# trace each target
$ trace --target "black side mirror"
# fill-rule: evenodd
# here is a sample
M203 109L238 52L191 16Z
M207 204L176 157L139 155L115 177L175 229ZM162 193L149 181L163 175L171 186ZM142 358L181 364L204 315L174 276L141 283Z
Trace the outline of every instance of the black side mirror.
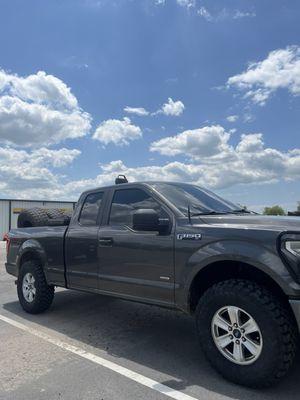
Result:
M159 223L159 217L157 212L153 209L138 209L140 210L136 210L133 214L133 229L137 231L158 231L160 230Z

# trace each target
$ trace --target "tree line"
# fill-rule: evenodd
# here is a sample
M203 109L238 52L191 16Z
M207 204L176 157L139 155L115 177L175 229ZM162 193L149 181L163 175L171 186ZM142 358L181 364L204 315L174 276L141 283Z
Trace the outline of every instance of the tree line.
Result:
M277 205L276 205L269 207L265 207L263 211L263 214L266 215L275 215L280 216L289 215L300 216L300 202L298 202L297 210L294 212L286 212L281 206Z

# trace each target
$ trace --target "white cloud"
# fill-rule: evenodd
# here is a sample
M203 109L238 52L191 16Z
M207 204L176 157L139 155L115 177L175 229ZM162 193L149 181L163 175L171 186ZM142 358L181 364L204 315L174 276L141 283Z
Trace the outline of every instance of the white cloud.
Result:
M156 141L151 144L150 151L159 153L165 155L173 156L183 154L195 158L210 157L221 153L228 150L228 145L227 143L230 137L230 133L226 132L223 127L217 125L215 126L211 126L185 131L172 137L167 137L160 140Z
M251 18L256 16L255 12L251 11L231 10L224 8L220 11L214 12L209 11L206 7L202 6L197 10L197 14L204 19L209 22L217 22L227 20L237 20L243 18Z
M270 52L268 56L265 60L259 62L251 63L246 71L240 74L230 77L227 82L228 87L236 87L245 93L245 97L260 105L264 105L272 93L279 89L286 89L294 96L300 95L300 47L296 46L290 46L284 49L280 49Z
M193 159L193 153L192 158L193 162L182 162L176 161L167 163L163 165L153 165L138 167L130 167L124 164L120 159L101 166L101 173L94 179L86 181L85 180L69 183L67 187L77 188L83 190L89 187L112 184L117 174L122 173L131 181L159 180L160 181L180 181L193 183L213 189L218 189L227 188L239 184L252 184L263 183L268 184L280 180L300 179L300 149L292 150L288 152L281 152L277 150L264 147L263 138L262 134L251 134L247 135L243 135L235 148L229 146L231 153L231 158L230 162L223 162L222 157L218 158L211 157L211 159Z
M196 3L196 0L176 0L176 2L179 6L187 8L187 9L195 7ZM154 3L157 5L165 5L167 0L154 0Z
M51 150L44 147L29 152L25 150L20 150L9 147L0 147L0 165L2 166L6 165L10 166L19 165L25 163L30 167L44 167L42 166L62 167L72 163L76 157L78 157L81 153L81 151L76 149L70 149L62 148L58 150Z
M7 82L9 85L8 89L10 93L26 101L31 101L40 104L45 104L50 105L54 108L61 108L61 107L70 109L77 108L78 105L76 97L71 92L71 91L64 82L52 75L47 75L44 71L40 71L36 74L30 75L25 78L14 75L6 74ZM2 71L2 73L6 73Z
M183 132L173 137L168 137L155 142L150 147L150 151L156 151L163 155L172 156L181 155L189 159L193 162L186 165L186 174L192 176L185 178L189 181L194 181L195 177L194 172L196 167L199 172L197 183L211 187L221 188L242 183L266 183L282 179L286 180L300 178L300 149L294 149L288 152L284 152L271 148L266 148L263 141L263 135L260 133L242 135L240 140L236 146L232 146L229 142L231 135L224 130L221 126L212 126Z
M234 19L249 18L256 17L256 13L254 12L244 12L239 10L235 10L235 13L234 11L232 18L233 16L233 20Z
M182 101L178 100L179 101L173 101L172 98L168 98L168 102L164 104L163 105L161 109L161 110L158 111L158 113L162 112L164 114L168 116L180 116L183 112L185 108L185 107Z
M149 113L145 108L141 107L131 107L127 106L124 108L124 112L131 114L134 114L140 116L145 116L149 115Z
M255 153L263 150L263 135L260 133L256 134L241 135L241 140L238 144L235 150L239 153L247 153L247 152L251 153Z
M213 18L210 12L203 6L197 11L197 14L201 17L202 17L208 21L212 21L213 19Z
M197 8L197 0L176 0L177 5L184 8L188 10L192 10L199 16L203 18L209 22L217 22L227 20L236 20L244 18L251 18L256 17L256 13L253 11L234 9L223 8L218 10L209 11L206 7L202 6L199 8ZM163 6L167 4L167 0L154 0L154 4L157 5Z
M28 158L30 163L35 166L52 166L55 168L63 167L72 163L81 153L81 151L76 149L70 149L62 148L58 150L52 150L42 147L32 152Z
M90 115L82 111L78 106L77 100L65 83L53 76L41 71L34 75L30 75L24 78L16 75L9 74L0 69L0 141L4 143L25 146L31 146L48 145L60 142L66 139L82 137L88 133L90 129L91 119Z
M130 143L128 142L142 138L142 133L141 128L132 124L129 118L125 117L123 120L111 119L102 122L97 128L92 138L99 141L105 145L112 143L118 146L127 145Z
M29 147L29 146L48 145L61 142L65 139L83 137L90 128L90 117L86 114L78 110L68 113L63 112L56 110L50 109L46 106L40 104L28 103L16 97L6 96L0 97L0 141L7 143Z
M140 116L147 116L149 115L154 116L159 114L163 114L169 116L180 116L183 112L185 108L183 102L179 100L175 101L174 102L172 98L168 98L168 101L162 105L162 107L156 111L151 113L144 108L142 107L133 107L125 106L124 111L130 114L134 114Z
M47 198L53 198L51 191L60 188L61 192L61 196L63 196L63 185L61 182L63 177L52 172L49 168L57 168L65 166L73 162L75 158L79 156L81 152L75 149L72 150L64 148L57 150L51 150L43 148L29 152L24 150L17 150L10 147L0 147L0 180L2 183L2 194L15 197L23 197L32 198L31 190L34 190L34 195L39 198L43 197L43 193L47 194Z
M254 121L255 120L255 116L251 113L252 112L246 111L243 116L243 120L245 123L249 123Z
M227 117L226 116L226 120L229 122L236 122L238 119L239 118L238 115L231 115Z
M191 8L195 7L196 3L196 1L194 0L176 0L178 5L184 7L189 8Z
M65 177L50 171L45 165L49 166L50 162L57 165L61 165L74 159L78 154L71 150L63 149L64 151L57 150L55 154L49 155L46 150L30 152L8 148L0 148L0 178L2 195L11 197L57 199L72 199L76 200L81 192L86 189L111 184L119 173L124 173L130 181L151 180L174 181L190 182L213 189L221 189L240 184L267 184L282 180L291 180L300 179L300 149L295 149L285 152L272 148L265 147L262 133L242 135L236 146L232 146L229 142L230 138L220 126L217 136L216 131L212 134L220 138L213 145L213 151L206 151L202 149L203 157L199 157L189 146L184 145L185 156L191 159L187 162L181 161L168 162L162 165L152 165L131 167L126 165L120 160L115 160L101 166L98 174L93 178L88 179L70 180ZM197 140L196 146L200 145ZM55 157L58 161L53 162Z

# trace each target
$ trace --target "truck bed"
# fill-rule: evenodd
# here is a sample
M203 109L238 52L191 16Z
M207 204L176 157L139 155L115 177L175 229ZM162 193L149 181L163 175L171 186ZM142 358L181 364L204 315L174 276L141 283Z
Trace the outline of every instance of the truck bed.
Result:
M17 277L20 263L23 253L31 247L35 249L39 248L39 256L44 262L44 271L48 282L61 286L65 286L65 273L64 250L64 240L68 226L42 226L40 227L20 228L11 230L9 233L10 243L10 249L6 266L8 272ZM28 252L25 256L28 257Z

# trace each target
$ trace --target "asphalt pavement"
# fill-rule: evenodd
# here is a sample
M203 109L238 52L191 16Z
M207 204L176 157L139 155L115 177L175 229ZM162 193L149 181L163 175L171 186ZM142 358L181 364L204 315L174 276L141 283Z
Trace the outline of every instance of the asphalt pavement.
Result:
M58 289L52 306L46 313L38 315L30 315L24 312L18 303L14 279L4 271L5 251L4 244L0 241L0 400L41 400L46 399L99 400L176 399L181 400L266 399L279 400L299 399L300 385L300 360L299 355L289 376L277 386L266 390L251 390L229 383L216 373L205 359L198 345L193 318L179 312L98 295Z

